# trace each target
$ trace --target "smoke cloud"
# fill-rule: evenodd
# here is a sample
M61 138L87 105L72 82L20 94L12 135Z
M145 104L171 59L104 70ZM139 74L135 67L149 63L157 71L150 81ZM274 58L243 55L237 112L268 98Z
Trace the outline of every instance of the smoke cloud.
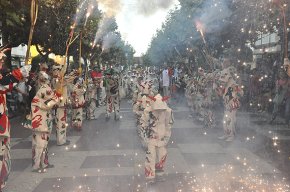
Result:
M219 31L225 27L226 23L226 19L231 16L232 12L229 8L227 2L227 0L222 0L218 1L214 0L209 0L205 2L202 8L202 13L199 17L198 19L202 24L204 27L206 32L209 33L214 33Z
M101 21L100 20L100 25L96 34L94 42L94 45L103 37L108 33L109 33L110 29L112 28L114 23L115 23L115 19L111 17L103 17Z
M100 25L96 34L94 41L94 45L96 45L99 40L102 39L103 49L108 49L113 43L116 36L117 35L113 35L112 31L114 31L114 26L116 22L115 20L115 16L119 13L122 7L121 0L97 0L98 5L102 11L103 11L104 15L100 22Z
M139 0L137 7L139 13L143 15L147 16L151 15L155 13L160 9L166 9L170 7L173 4L174 0Z
M114 32L110 32L105 36L103 38L102 50L104 51L115 45L118 41L119 40L117 34L113 33Z
M104 12L105 16L111 18L109 17L114 17L118 14L122 7L121 1L119 0L97 0L98 3L101 8Z

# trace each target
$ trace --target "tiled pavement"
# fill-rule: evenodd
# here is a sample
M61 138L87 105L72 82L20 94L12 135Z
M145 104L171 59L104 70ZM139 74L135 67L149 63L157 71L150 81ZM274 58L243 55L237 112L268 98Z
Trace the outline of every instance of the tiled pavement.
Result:
M147 186L144 180L144 153L136 133L135 119L128 102L123 101L121 108L122 119L117 123L112 119L106 123L104 116L104 109L100 109L98 120L84 122L82 133L70 130L69 137L71 145L67 147L56 147L54 137L50 142L50 163L54 164L56 168L50 169L45 173L41 174L31 172L31 138L27 136L31 133L18 128L18 134L13 134L12 145L12 171L5 191L10 192L91 192L95 191L112 192L150 191L154 192L195 191L270 191L288 191L287 180L283 179L283 171L277 169L275 164L255 152L266 143L264 135L272 139L274 127L255 124L251 121L252 114L239 112L238 128L239 136L234 142L229 143L216 139L222 132L221 126L211 130L203 128L199 122L194 121L190 118L187 107L179 107L174 111L175 121L172 131L172 138L168 148L169 154L166 169L166 181ZM19 124L19 120L13 121L15 127ZM259 121L258 117L253 120ZM281 130L286 129L281 126Z

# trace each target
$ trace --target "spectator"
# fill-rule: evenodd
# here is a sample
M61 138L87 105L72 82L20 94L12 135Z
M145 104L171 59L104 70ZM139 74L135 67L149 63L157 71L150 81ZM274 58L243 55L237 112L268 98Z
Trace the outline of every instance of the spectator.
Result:
M162 72L162 82L163 92L163 96L169 96L169 89L170 81L169 72L167 68L165 67L163 71Z

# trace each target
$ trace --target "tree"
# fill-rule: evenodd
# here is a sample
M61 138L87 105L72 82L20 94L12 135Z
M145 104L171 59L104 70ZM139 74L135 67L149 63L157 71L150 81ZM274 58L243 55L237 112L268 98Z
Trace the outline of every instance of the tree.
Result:
M9 47L7 48L11 48L17 46L22 43L26 43L28 39L29 28L30 24L29 17L29 7L30 5L28 1L16 0L1 0L0 3L0 21L1 25L0 26L0 30L2 33L2 39L3 45ZM7 51L6 54L8 58L6 63L6 67L11 69L11 51Z

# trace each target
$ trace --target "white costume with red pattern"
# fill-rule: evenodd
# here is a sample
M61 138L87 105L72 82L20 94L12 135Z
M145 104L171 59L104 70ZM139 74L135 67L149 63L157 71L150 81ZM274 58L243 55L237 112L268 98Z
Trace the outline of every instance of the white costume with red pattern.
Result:
M223 97L225 110L224 113L223 122L224 136L220 137L220 139L227 139L227 141L231 141L233 140L235 135L236 119L236 113L237 111L240 107L240 103L239 99L243 96L243 91L240 85L239 85L235 82L233 78L233 74L235 70L233 67L229 67L220 72L219 82L221 83L221 86L219 87L220 93Z
M28 77L31 66L25 66L21 68L13 70L12 73L10 73L4 76L3 77L1 73L0 84L0 191L4 188L8 178L11 168L10 143L10 124L8 116L8 110L6 100L6 93L12 91L13 86L18 82L24 78ZM0 51L0 61L4 55L4 53ZM3 62L2 64L1 62L1 68L2 66Z
M31 123L33 132L32 141L32 154L33 170L37 170L41 168L45 168L49 165L48 160L48 143L50 135L52 130L53 124L52 109L59 101L59 97L56 95L48 84L49 83L44 83L40 85L39 89L36 94L31 103L32 121Z
M162 97L158 94L155 98L156 99L152 104L151 110L147 108L148 111L151 111L148 113L144 113L144 117L143 120L146 120L142 124L143 128L145 131L145 139L148 146L146 153L145 168L145 175L146 179L154 179L156 175L159 176L163 176L164 172L164 168L167 156L167 151L166 147L168 143L171 136L171 129L173 122L173 116L172 111L162 99Z
M84 95L86 88L86 87L83 81L77 81L75 85L73 87L71 95L72 97L72 104L73 108L72 115L72 126L79 130L81 130L82 126L83 116L83 108L85 104L85 100Z
M58 91L62 90L61 91L62 96L59 105L58 103L58 107L55 112L56 130L56 135L57 145L62 145L66 144L67 140L66 138L67 132L67 113L66 106L69 101L68 96L68 85L71 84L77 75L75 71L74 71L69 74L64 76L62 81L62 77L61 72L63 66L59 65L53 65L52 69L53 71L52 86L53 90Z

